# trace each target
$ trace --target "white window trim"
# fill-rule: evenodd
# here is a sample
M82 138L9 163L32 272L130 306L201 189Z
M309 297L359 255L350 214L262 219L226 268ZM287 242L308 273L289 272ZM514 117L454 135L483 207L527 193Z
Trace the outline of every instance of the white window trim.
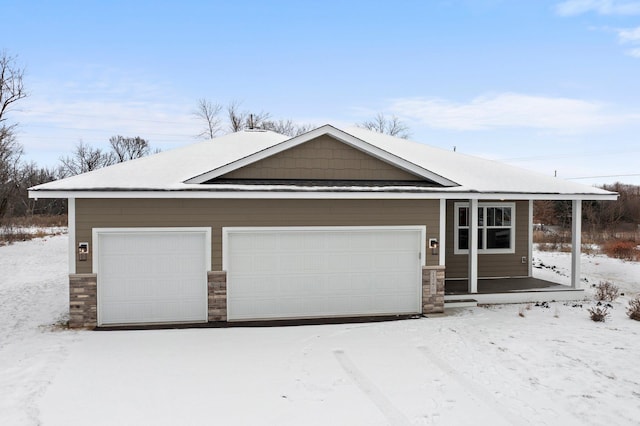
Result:
M516 203L512 202L487 202L483 203L478 203L478 207L511 207L511 234L510 249L478 249L478 254L511 254L515 253L516 216ZM470 207L468 202L456 202L454 205L454 254L468 254L469 250L459 248L459 219L458 208ZM487 240L486 235L486 225L482 226L478 226L478 229L483 230L485 233L483 240L485 244ZM486 224L487 217L485 217L484 219Z

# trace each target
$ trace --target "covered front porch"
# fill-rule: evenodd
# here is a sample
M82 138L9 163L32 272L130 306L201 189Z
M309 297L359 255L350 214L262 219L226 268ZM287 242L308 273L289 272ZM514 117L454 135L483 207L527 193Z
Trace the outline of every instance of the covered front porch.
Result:
M533 277L533 199L528 199L525 220L519 215L522 228L516 228L514 224L516 215L514 204L490 202L469 198L464 204L464 216L458 216L457 209L452 223L447 223L445 201L441 201L441 231L439 245L440 264L443 265L458 255L466 255L466 278L460 278L460 262L458 261L457 277L445 280L445 307L470 306L478 304L525 303L583 300L585 296L580 284L581 232L582 204L581 196L572 200L572 247L569 285L562 284ZM496 241L503 244L504 248L495 252L510 253L511 258L501 258L496 262L492 254L483 257L485 262L491 261L494 269L484 268L483 278L479 266L480 254L489 252L487 240L489 233L487 224L490 218L487 206L499 205L508 210L509 215L503 217L502 227L495 235L506 230L506 235L511 237L511 241ZM454 243L450 238L459 236L450 231L448 239L445 229L453 229L456 234L462 229L465 237L464 246L456 239L455 250L448 248L448 259L446 245ZM513 259L523 267L517 270L502 268L501 265L512 264ZM508 271L503 276L495 271Z

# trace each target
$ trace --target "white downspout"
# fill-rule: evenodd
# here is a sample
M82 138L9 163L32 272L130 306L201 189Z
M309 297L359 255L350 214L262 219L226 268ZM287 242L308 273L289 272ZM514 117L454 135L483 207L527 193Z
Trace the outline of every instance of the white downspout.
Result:
M439 236L439 266L445 266L446 258L446 199L440 199Z

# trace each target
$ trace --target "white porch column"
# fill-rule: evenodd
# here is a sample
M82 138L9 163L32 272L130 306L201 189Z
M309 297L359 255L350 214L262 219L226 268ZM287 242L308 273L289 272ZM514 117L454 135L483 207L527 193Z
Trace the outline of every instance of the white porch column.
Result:
M572 200L572 245L571 268L571 288L580 288L580 269L581 247L581 233L582 211L582 200Z
M469 248L468 253L468 293L477 293L478 279L478 250L477 246L478 224L478 199L469 199L469 227L468 244Z
M446 199L440 199L439 236L439 266L445 266L446 252Z
M532 266L533 260L532 258L533 252L533 200L529 200L528 209L528 230L529 234L528 243L528 276L532 278L533 272L533 264Z
M69 274L76 274L76 240L75 236L76 232L75 198L68 198L68 243L69 245L68 250Z

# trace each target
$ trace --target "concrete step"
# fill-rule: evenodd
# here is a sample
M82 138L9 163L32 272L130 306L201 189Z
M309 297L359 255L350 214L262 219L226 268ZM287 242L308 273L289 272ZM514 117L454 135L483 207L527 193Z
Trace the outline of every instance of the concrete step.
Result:
M449 308L472 307L477 307L478 303L477 300L473 299L462 299L458 300L445 300L444 305L445 309Z

